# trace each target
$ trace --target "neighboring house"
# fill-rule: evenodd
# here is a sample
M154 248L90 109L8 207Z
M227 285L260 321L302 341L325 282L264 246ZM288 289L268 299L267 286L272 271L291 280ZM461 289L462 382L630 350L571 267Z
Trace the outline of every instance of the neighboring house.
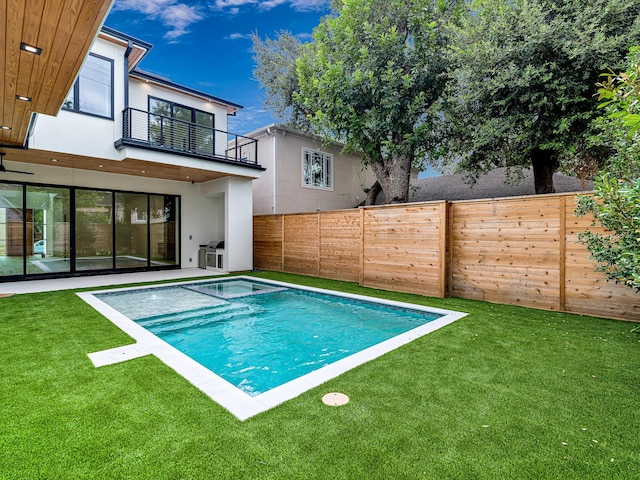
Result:
M336 143L326 145L317 137L286 126L271 124L246 135L258 140L258 155L261 165L266 169L260 178L253 182L253 215L292 213L353 208L362 202L366 196L363 189L371 186L375 180L369 169L363 171L362 162L362 155L348 154L343 156L340 152L343 145Z
M262 174L255 140L227 133L227 117L243 107L144 71L137 67L152 47L148 43L106 27L65 37L63 25L49 36L72 45L84 42L91 51L76 49L76 58L67 59L66 67L75 66L66 83L61 80L56 88L49 88L47 75L28 85L31 71L49 72L59 64L49 48L60 47L56 42L42 47L41 55L20 49L16 43L6 44L5 57L22 61L13 84L33 89L33 101L17 99L4 107L0 144L5 172L0 171L0 281L111 272L197 267L201 245L224 241L224 254L216 258L224 271L252 270L252 181ZM103 23L110 1L104 9L94 12L96 25ZM2 87L5 99L9 98L6 82ZM23 70L22 64L32 66L32 71ZM231 151L226 148L229 141L235 146ZM29 10L38 2L27 2ZM43 20L42 29L51 27Z
M535 195L534 179L532 170L523 170L523 176L519 181L513 182L508 181L506 168L496 168L480 176L474 183L470 182L466 174L453 174L411 180L410 202L418 202L442 200L468 200L477 199ZM574 177L556 173L553 178L556 193L588 191L592 190L593 182L587 182L584 186L580 180Z

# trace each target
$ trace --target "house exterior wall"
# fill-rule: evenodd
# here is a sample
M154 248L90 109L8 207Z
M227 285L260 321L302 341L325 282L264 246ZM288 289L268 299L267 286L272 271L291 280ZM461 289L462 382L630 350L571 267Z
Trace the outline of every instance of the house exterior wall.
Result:
M221 204L224 212L222 216L218 215L218 219L224 218L224 231L225 251L223 258L223 269L227 271L240 271L253 270L253 227L252 218L253 214L252 205L252 180L232 177L227 177L209 182L200 185L200 193L207 198L217 199Z
M167 152L129 146L117 150L113 143L122 138L122 112L125 106L125 77L128 82L129 107L146 112L149 108L148 97L151 96L215 114L215 128L221 131L216 139L216 154L224 154L227 147L227 107L218 101L202 99L195 95L129 76L125 62L125 47L100 37L96 40L90 52L113 60L113 120L61 109L56 117L39 115L29 143L29 150L65 153L81 156L116 161L130 159L189 168L211 170L226 176L204 184L144 177L137 175L115 174L101 171L67 168L56 165L31 164L29 170L35 173L34 177L28 178L9 172L2 180L33 181L49 186L80 187L163 195L175 195L180 197L180 214L179 261L182 268L197 267L199 246L224 240L226 245L223 268L227 271L250 271L253 265L252 214L252 179L260 176L259 170L231 162L219 162L188 155L177 155Z
M34 179L46 179L46 184L65 186L95 188L99 189L112 188L123 191L141 192L155 194L180 196L180 256L182 268L198 267L198 246L214 241L225 239L224 196L203 195L198 184L107 173L99 173L83 170L43 166L35 166L30 170L34 171ZM245 261L238 268L233 262L229 262L229 271L248 270ZM251 214L249 213L246 223L251 229ZM242 253L251 258L250 249ZM241 218L247 217L246 213Z
M266 132L259 137L258 148L261 165L266 168L260 179L254 181L254 215L308 212L312 211L354 208L367 197L363 189L369 187L375 180L370 169L362 170L362 156L353 154L341 155L341 147L332 145L323 145L318 139L274 128L270 133ZM333 189L312 188L303 186L302 171L302 162L303 148L333 154Z
M264 134L258 138L258 157L262 166L266 169L262 174L259 181L253 181L253 210L255 215L273 214L280 213L278 210L279 205L275 196L276 191L276 187L274 183L277 177L275 155L276 139L274 135L268 134Z
M121 153L114 148L114 141L122 137L122 111L124 107L124 77L125 65L124 60L125 48L101 38L97 38L90 52L113 60L113 120L90 115L73 112L61 109L56 117L42 115L38 116L33 134L29 139L29 147L42 150L61 152L106 159L117 160L121 159Z

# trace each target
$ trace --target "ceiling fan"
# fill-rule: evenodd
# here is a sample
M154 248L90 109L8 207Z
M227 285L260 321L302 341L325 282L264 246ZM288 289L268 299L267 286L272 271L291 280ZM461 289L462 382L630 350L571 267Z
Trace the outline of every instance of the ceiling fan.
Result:
M6 153L4 152L0 152L0 173L6 173L4 172L12 173L25 174L29 174L33 175L33 172L29 172L14 170L10 170L6 168L3 164L3 160Z

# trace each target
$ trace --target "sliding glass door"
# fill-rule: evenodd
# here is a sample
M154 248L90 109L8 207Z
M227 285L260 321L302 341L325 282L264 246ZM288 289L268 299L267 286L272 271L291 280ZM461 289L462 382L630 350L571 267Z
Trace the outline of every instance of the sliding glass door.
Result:
M27 269L27 274L65 273L71 271L70 206L70 189L66 188L35 186L26 186L27 201L27 232L30 232L27 241L28 258Z
M131 193L115 193L115 200L116 221L115 248L116 255L115 260L116 268L131 268L148 266L148 195Z
M0 277L5 276L24 275L25 236L30 232L26 232L24 221L23 196L23 186L11 184L0 184Z
M75 197L75 235L76 250L75 271L104 270L114 268L113 245L113 192L77 189Z
M150 259L152 265L178 265L178 259L177 252L179 251L178 232L178 197L167 195L149 195L150 206L149 213L150 217L149 221L150 239Z
M179 266L179 196L50 186L4 183L0 182L0 280L51 274L62 275L80 273L131 270Z

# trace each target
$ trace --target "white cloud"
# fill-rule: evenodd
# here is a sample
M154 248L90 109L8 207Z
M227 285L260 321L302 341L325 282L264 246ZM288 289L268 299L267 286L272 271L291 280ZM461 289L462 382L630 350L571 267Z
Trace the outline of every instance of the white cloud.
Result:
M264 11L268 11L280 5L287 5L295 11L308 11L322 9L328 4L328 0L209 0L208 7L206 2L190 5L179 0L117 0L113 10L126 10L135 11L147 16L151 20L162 22L168 29L164 37L170 40L174 40L188 33L191 25L205 18L206 7L221 11L228 15L238 15L243 7L251 6Z
M224 9L232 6L235 10L234 15L240 7L251 5L257 5L259 9L268 11L280 5L289 4L291 8L297 11L307 11L320 9L324 7L328 4L328 0L215 0L215 7L218 9Z
M229 35L227 38L231 40L247 39L251 38L251 36L247 34L244 34L236 32Z
M253 4L259 3L259 0L216 0L215 5L217 8L222 9L229 7L238 7Z
M168 5L175 3L175 0L117 0L117 1L114 7L115 10L133 10L150 15L157 15Z
M170 28L163 37L173 40L187 33L190 25L203 19L204 17L197 5L191 6L181 3L176 0L117 0L115 7L116 10L133 10L148 16L152 20L159 20L166 26Z
M260 1L260 9L267 10L269 10L289 1L287 0L268 0L264 1Z
M327 0L290 0L291 7L298 11L305 11L318 10L324 8L328 4Z
M188 6L179 2L178 4L168 6L161 15L165 24L173 28L173 30L166 33L164 37L174 39L188 32L187 30L188 26L202 19L204 15L200 14L196 6Z

